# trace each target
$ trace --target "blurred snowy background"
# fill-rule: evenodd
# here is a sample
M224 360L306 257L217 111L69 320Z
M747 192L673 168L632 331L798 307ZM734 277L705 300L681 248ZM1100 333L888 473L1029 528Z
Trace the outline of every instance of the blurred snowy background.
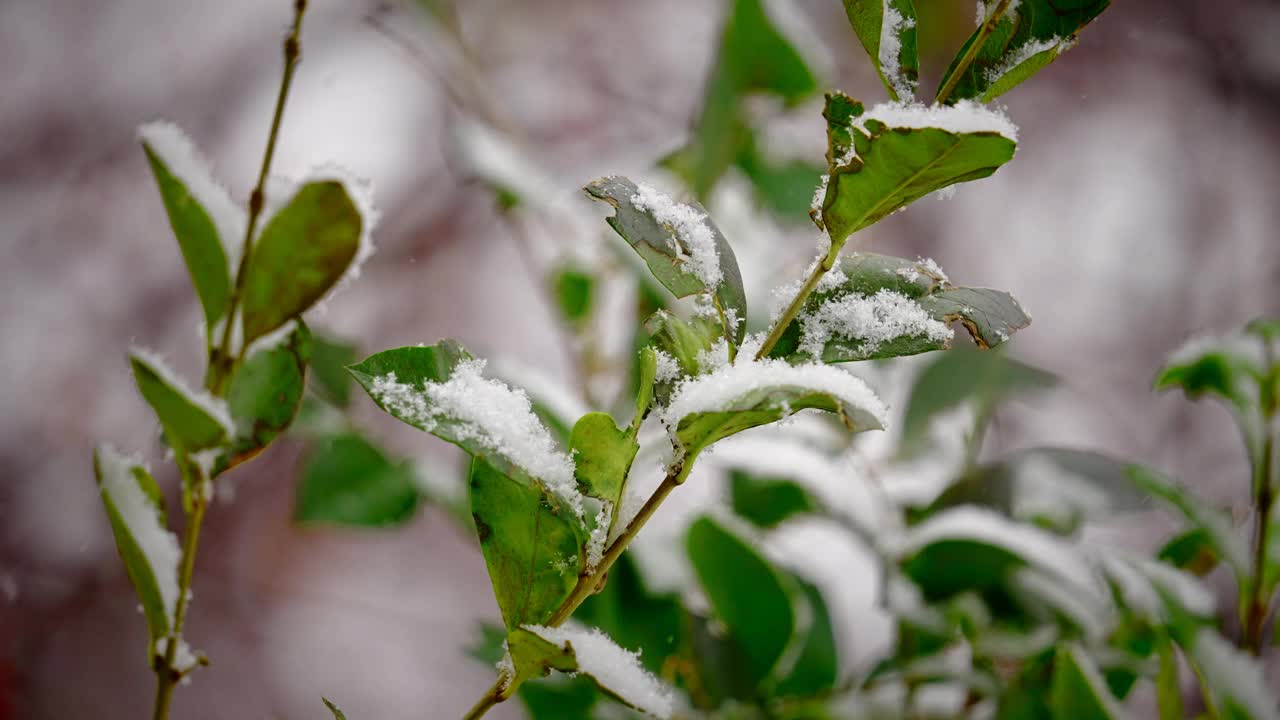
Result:
M144 624L115 552L89 467L92 442L107 440L158 456L153 422L133 386L123 354L131 342L155 348L191 377L199 374L199 312L133 128L160 116L186 127L236 197L246 196L258 164L279 76L279 41L290 15L288 1L6 0L0 7L0 284L0 668L0 718L138 718L149 705L153 676L144 670ZM1067 378L1055 393L1002 414L990 448L1049 442L1102 449L1163 467L1222 504L1243 499L1245 462L1224 411L1148 391L1162 357L1193 333L1229 330L1260 314L1280 312L1280 7L1267 0L1128 0L1116 3L1060 61L1003 100L1021 131L1018 157L990 179L963 187L951 200L927 199L865 233L862 246L891 254L933 256L960 282L1011 290L1036 318L1012 345L1015 355ZM373 180L383 215L376 256L313 324L371 350L453 336L487 357L506 357L563 382L571 372L547 301L527 268L521 244L546 234L592 246L615 241L577 188L604 173L651 174L654 162L683 143L698 106L725 3L720 0L472 0L456 3L465 56L421 15L372 3L314 0L303 37L304 59L289 107L275 171L290 176L334 160ZM426 508L409 527L383 533L301 529L290 524L299 446L285 441L230 478L202 537L189 638L215 661L177 694L174 718L322 718L321 693L337 700L353 718L426 718L458 715L491 682L491 671L461 655L478 620L498 617L481 557L438 509ZM524 138L555 219L515 233L485 186L468 180L475 142L459 147L477 87L488 113ZM709 207L738 252L756 308L767 303L767 288L799 274L812 248L812 228L781 226L753 209L740 178L729 177ZM818 38L828 86L874 101L882 91L836 0L796 0L797 19ZM439 441L387 424L360 398L360 416L401 453L431 462L424 473L447 473L458 457ZM820 159L823 126L815 104L779 119L769 152ZM925 46L926 88L972 28L972 0L935 0L950 23ZM1165 528L1155 519L1102 531L1142 549L1158 541ZM517 707L502 707L493 717L519 717Z

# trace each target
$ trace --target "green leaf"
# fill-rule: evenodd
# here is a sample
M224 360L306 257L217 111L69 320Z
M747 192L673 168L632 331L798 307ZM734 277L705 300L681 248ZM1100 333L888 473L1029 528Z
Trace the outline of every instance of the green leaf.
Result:
M1185 716L1182 702L1180 672L1175 648L1167 637L1161 636L1157 642L1159 661L1159 669L1156 681L1157 706L1160 720L1183 720Z
M323 297L346 273L358 256L364 224L371 220L363 217L342 182L334 180L310 182L302 186L288 203L269 219L253 246L244 279L242 313L243 336L245 345L303 313Z
M1016 86L1047 65L1076 43L1076 34L1110 5L1110 0L1020 0L1012 11L1005 13L991 33L979 26L960 49L940 82L941 89L958 69L959 61L976 42L982 43L971 65L966 68L945 102L952 103L968 98L987 103ZM996 0L987 0L987 7L995 6Z
M1206 395L1216 396L1229 404L1241 419L1255 413L1259 397L1258 382L1266 371L1263 342L1247 333L1235 333L1222 338L1206 338L1193 340L1173 355L1159 373L1155 381L1155 389L1181 388L1189 398L1198 399Z
M380 449L358 434L347 433L326 439L311 450L300 477L294 511L294 521L305 524L324 524L355 527L383 527L403 524L412 518L419 504L420 495L414 480L412 468L406 463L393 461Z
M800 591L793 579L777 569L742 539L709 517L701 517L688 530L687 551L700 584L716 616L725 624L744 652L753 683L760 686L775 676L775 669L796 632L796 596Z
M518 679L527 673L554 668L568 672L578 672L590 676L601 690L630 706L654 717L669 718L674 708L674 699L669 689L644 669L635 655L617 645L610 637L599 630L574 626L548 627L529 626L525 629L532 638L524 642L520 637L521 630L514 632L509 641Z
M237 429L231 450L230 464L236 464L254 456L290 427L298 413L304 393L307 364L312 355L312 336L308 328L299 320L290 328L282 328L280 342L256 349L251 347L249 356L237 367L228 387L226 399Z
M922 450L928 438L928 429L933 418L966 402L974 402L980 407L990 408L1009 397L1049 387L1056 383L1056 378L1047 372L1022 364L999 353L957 348L939 355L917 375L905 412L900 454L911 455Z
M210 332L226 311L231 291L231 272L224 244L239 243L242 238L220 238L219 230L207 209L203 207L186 183L171 171L165 160L150 143L144 140L143 147L159 189L167 214L204 313L206 324L206 332Z
M803 636L800 654L789 674L774 690L775 696L811 696L831 690L838 680L839 661L832 621L826 602L818 588L797 578L812 615L807 632Z
M775 160L757 148L758 144L752 136L746 143L736 162L738 168L745 174L752 184L756 201L784 220L804 221L808 218L814 189L819 183L824 169L813 163L796 160L783 161Z
M569 326L579 331L584 329L592 311L595 288L595 279L590 273L571 267L562 267L554 272L551 279L553 293L562 316Z
M194 390L156 356L136 348L130 352L130 363L139 392L152 408L164 429L166 441L176 450L192 453L218 447L226 443L231 432L231 422L224 402L202 391Z
M522 684L517 692L528 713L531 720L593 720L592 710L600 696L593 681L588 676L580 675L572 679L563 677Z
M637 204L636 198L642 197L643 189L627 178L614 176L593 181L584 188L590 197L606 202L615 209L615 214L607 219L611 227L630 244L645 261L656 278L678 298L705 292L712 294L712 301L721 317L726 336L735 345L740 344L745 335L747 312L745 292L735 256L731 247L700 205L695 203L679 206L691 217L701 215L701 224L709 231L721 277L716 287L707 287L705 267L697 263L699 253L710 250L691 244L691 232L686 226L674 227L664 213L656 213L643 203ZM695 271L698 267L704 268L702 275Z
M577 663L572 646L564 647L549 641L530 631L522 628L516 628L507 635L507 647L515 669L515 682L522 683L529 679L545 677L554 669L570 672L577 670Z
M1030 319L1008 292L951 286L939 268L931 262L864 253L842 254L833 270L814 293L808 296L796 321L788 326L769 356L795 362L813 360L834 363L896 357L946 349L951 346L951 322L960 321L980 348L989 348L1006 342L1014 332L1030 324Z
M664 310L658 310L645 321L644 326L649 335L651 346L665 353L677 362L682 375L695 375L700 374L699 355L710 351L718 334L718 328L710 320L696 317L686 321Z
M1220 559L1206 531L1201 528L1193 528L1171 538L1156 554L1159 559L1202 578L1218 566Z
M345 714L333 703L326 698L321 698L327 708L329 709L333 716L334 720L347 720Z
M1273 687L1269 684L1263 667L1256 658L1238 649L1212 628L1202 627L1178 638L1192 666L1196 668L1206 695L1212 697L1217 711L1214 716L1222 720L1277 720L1280 716Z
M891 99L909 101L913 99L919 73L919 60L917 46L915 8L910 0L844 0L844 7L855 32L869 56ZM890 43L882 46L882 40L889 37Z
M650 672L660 674L667 658L675 654L682 639L682 608L677 595L651 592L646 586L634 560L629 553L625 553L610 567L608 581L602 590L589 596L574 614L574 619L588 625L599 628L623 646L639 651L641 661Z
M470 479L473 518L500 610L508 630L546 622L573 590L582 569L586 532L579 518L554 494L537 481L520 472L509 477L480 456L473 458Z
M481 622L476 625L479 634L472 643L465 648L466 655L480 663L491 667L497 665L505 653L504 645L506 640L507 630L503 627L485 622Z
M829 178L820 206L822 225L830 236L831 248L827 258L830 263L851 234L874 223L925 195L953 184L987 177L1012 158L1016 147L1014 140L1004 134L1010 132L1008 121L992 113L984 124L989 130L954 133L943 128L951 120L946 112L937 108L920 111L920 117L910 121L903 119L913 114L890 107L881 115L879 106L855 119L853 125L828 129L832 137L849 132L854 152L851 156L836 158L829 171ZM838 94L828 95L828 122L848 116L848 112L832 106L857 108L857 103ZM971 125L971 119L966 116L965 125Z
M122 455L112 447L103 445L94 450L94 471L118 551L130 580L138 596L147 624L152 644L169 635L178 595L178 570L181 554L177 538L167 528L162 494L157 484L142 464L133 458Z
M719 178L743 153L744 146L751 141L743 104L744 100L750 93L766 93L780 99L784 105L793 106L810 97L818 88L817 79L798 48L784 36L771 20L761 0L733 0L728 9L713 67L707 80L700 113L694 124L693 134L688 147L666 161L685 181L699 199L705 201Z
M574 426L570 443L575 462L575 474L580 490L586 495L610 503L614 516L619 508L628 472L639 448L634 434L617 428L612 417L604 412L593 412L583 416Z
M1128 717L1116 699L1110 692L1094 661L1077 645L1073 643L1058 648L1055 658L1053 680L1050 692L1050 702L1054 720L1115 720Z
M1195 529L1203 530L1206 540L1217 555L1232 568L1238 581L1243 585L1249 575L1248 549L1239 534L1234 531L1229 518L1223 513L1205 504L1186 489L1175 485L1152 470L1133 464L1128 470L1130 477L1137 487L1167 505L1179 514Z
M324 399L340 408L346 408L350 402L352 378L345 368L356 360L356 346L333 337L322 335L313 335L310 360L311 376L314 383L313 387L318 390Z
M638 351L635 366L636 370L637 386L635 394L636 402L636 415L633 421L633 429L638 430L639 425L647 415L652 406L655 392L657 365L657 354L653 347L645 346Z
M761 477L739 470L733 470L730 474L730 489L732 506L735 513L761 528L773 528L794 515L817 512L821 505L800 485L792 480L783 478Z

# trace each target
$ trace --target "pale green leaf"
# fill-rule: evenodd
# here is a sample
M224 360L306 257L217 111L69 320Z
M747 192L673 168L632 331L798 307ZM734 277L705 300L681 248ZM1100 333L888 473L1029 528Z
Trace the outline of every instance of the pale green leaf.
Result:
M421 497L416 485L412 468L407 463L394 461L383 451L358 434L346 433L321 440L309 453L298 482L293 520L303 524L322 524L355 527L382 527L403 524L413 517Z

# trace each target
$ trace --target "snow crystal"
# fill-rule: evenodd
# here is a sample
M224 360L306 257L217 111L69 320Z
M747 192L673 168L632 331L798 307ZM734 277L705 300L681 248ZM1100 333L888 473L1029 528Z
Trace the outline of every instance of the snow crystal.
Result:
M181 558L181 550L176 536L160 521L159 508L143 490L132 469L142 464L139 458L122 454L110 445L99 446L96 457L101 479L102 492L110 501L150 567L167 617L173 619L179 594L178 579L178 568Z
M815 358L821 358L826 344L837 338L864 341L861 350L868 355L875 352L882 344L899 338L922 336L935 342L948 342L954 335L946 323L935 319L916 301L892 290L882 289L870 296L853 293L823 301L813 312L801 315L802 338L799 349Z
M712 372L728 364L729 360L728 343L724 339L720 339L707 349L699 351L695 359L700 373Z
M213 176L209 164L188 136L175 124L165 121L155 121L139 126L137 136L164 164L170 173L184 185L189 193L207 212L215 227L228 261L228 274L234 278L239 263L247 219L245 210L233 201L227 191Z
M925 272L933 277L944 284L949 282L949 277L940 266L933 258L924 258L922 257L917 259L917 265L922 268Z
M664 684L645 670L639 662L639 654L620 647L599 629L565 626L555 628L542 626L524 626L527 630L550 642L560 646L571 645L579 670L590 675L601 685L633 707L658 718L669 718L674 711L675 697Z
M1037 528L1013 521L993 511L975 506L958 506L944 511L912 528L905 536L900 552L904 556L911 555L936 542L955 540L966 540L995 546L1024 559L1032 565L1051 571L1083 588L1091 587L1094 581L1092 570L1075 549L1059 538Z
M549 432L534 413L528 395L522 390L512 388L498 380L484 378L482 374L486 364L481 358L459 362L446 382L426 382L421 389L398 381L394 373L375 377L370 394L394 413L432 433L441 421L452 421L461 424L448 430L461 441L471 441L499 454L532 476L543 481L581 517L583 511L582 500L574 479L574 463L556 444Z
M713 291L721 284L723 277L714 233L707 223L706 215L692 206L676 202L660 191L643 183L637 183L637 193L631 196L630 201L637 210L650 212L656 221L669 227L673 233L673 243L677 258L687 259L690 271L701 281L708 291Z
M892 0L883 0L882 24L878 57L881 70L889 84L900 98L913 98L915 90L914 83L903 74L900 62L902 47L901 34L914 26L915 20L904 17L892 4Z
M228 437L234 436L234 425L226 400L216 397L202 389L194 389L179 375L174 371L162 357L148 349L133 345L128 351L131 359L147 367L158 376L163 383L180 394L191 404L200 409L223 428Z
M570 427L581 417L592 410L577 391L538 369L509 356L503 356L493 359L491 369L494 374L517 387L521 388L530 395L533 401L546 408L551 414Z
M781 360L744 361L745 352L739 354L739 363L723 365L709 374L687 379L679 385L669 405L661 414L662 422L669 428L676 428L684 417L697 413L722 411L733 401L752 391L772 387L789 387L827 393L838 399L850 415L862 413L882 427L887 423L887 408L877 395L860 379L834 366L818 364L791 365Z
M174 658L170 668L179 673L185 673L195 668L199 662L197 657L185 640L178 638ZM168 650L168 644L172 637L167 635L156 640L155 647L155 655L162 660L166 655Z
M853 121L853 126L865 133L868 121L876 120L891 128L936 128L952 133L994 132L1016 142L1018 129L1005 114L969 100L963 100L952 106L899 102L878 104Z
M1043 52L1056 49L1060 53L1066 49L1063 38L1056 36L1041 40L1033 39L1029 40L1008 55L1004 62L997 66L988 69L984 75L986 82L993 85L1003 76L1031 58Z
M662 350L654 348L654 352L656 359L656 373L655 378L657 382L669 382L675 380L681 376L682 371L678 362L669 354Z

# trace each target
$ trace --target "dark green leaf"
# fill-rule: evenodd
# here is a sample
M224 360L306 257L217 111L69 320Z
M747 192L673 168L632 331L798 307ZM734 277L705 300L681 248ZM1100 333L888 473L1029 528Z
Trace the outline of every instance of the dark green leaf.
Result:
M844 7L855 32L872 61L891 99L909 101L913 99L919 72L919 61L916 37L916 18L914 6L910 0L844 0ZM892 46L882 48L882 39L891 38Z
M635 562L628 553L624 553L609 570L608 582L602 590L589 596L574 614L574 619L588 625L599 628L623 646L640 651L640 660L651 673L661 674L665 660L677 651L681 635L681 606L677 595L652 593L645 585Z
M821 205L821 220L832 241L827 260L833 260L851 234L874 223L925 195L953 184L987 177L1012 158L1016 145L1014 141L994 129L974 132L951 132L939 127L892 127L873 118L874 110L855 119L855 125L828 130L833 138L844 132L851 134L853 156L837 158L829 171L829 178ZM828 95L828 118L841 118L849 113L829 111L832 104L857 107L856 103L837 94Z
M327 708L330 710L333 716L334 720L347 720L345 714L333 703L326 698L321 698Z
M595 279L591 274L571 267L565 267L556 271L551 278L552 286L557 304L563 318L571 327L581 330L589 318L592 310Z
M1127 717L1117 700L1112 695L1094 661L1077 645L1069 644L1059 648L1055 657L1053 681L1050 693L1050 701L1054 720L1112 720Z
M574 426L570 443L575 462L575 474L580 490L586 495L610 503L615 513L620 504L628 472L640 445L631 433L617 428L612 417L606 413L594 412L583 416Z
M154 480L142 465L108 446L101 446L94 451L94 471L118 551L130 580L137 594L146 620L152 643L169 635L177 594L180 553L177 538L167 529L162 494Z
M350 433L327 438L312 449L302 472L298 487L294 513L294 521L305 524L324 524L355 527L383 527L402 524L412 518L419 504L420 495L414 480L412 468L405 463L392 461L383 451L358 434Z
M838 678L839 661L832 622L825 599L816 587L801 580L797 579L802 588L812 616L808 629L801 641L803 645L798 659L789 674L774 690L775 696L811 696L833 689Z
M268 445L291 425L300 408L305 386L305 373L313 348L311 332L300 320L278 344L254 351L238 366L227 390L227 402L236 427L231 461L238 463L253 456Z
M244 280L242 312L243 337L246 344L300 315L324 296L344 275L357 257L364 225L371 220L364 218L341 182L330 180L309 183L301 187L289 202L267 221L251 252Z
M710 518L704 516L693 523L688 532L687 547L694 570L716 616L727 626L745 654L754 684L758 686L775 677L774 672L796 629L796 596L800 591L794 580L774 567L746 542Z
M815 512L821 507L802 486L789 479L760 477L735 469L730 475L731 501L734 512L759 527L772 528L794 515Z
M638 207L634 199L640 195L642 189L625 177L614 176L593 181L584 188L589 196L607 203L615 209L615 214L607 219L611 227L630 244L645 261L656 278L678 298L705 292L711 293L713 302L722 318L726 336L735 344L740 344L745 334L747 312L746 297L736 259L731 247L700 205L693 203L687 206L690 210L703 216L703 223L712 235L722 279L716 287L709 288L686 260L696 251L684 246L688 243L675 228L659 219L651 210Z
M542 681L525 683L518 689L518 695L529 714L530 720L593 720L592 709L596 704L600 694L590 677L583 675L573 678L551 678Z
M1239 534L1233 530L1229 516L1205 504L1186 489L1175 485L1152 470L1134 464L1128 470L1130 477L1138 488L1166 504L1190 523L1192 529L1202 530L1215 553L1232 568L1241 584L1248 576L1248 550Z
M1207 533L1202 528L1193 528L1182 533L1169 540L1158 552L1157 557L1161 560L1197 576L1203 577L1217 567L1220 559Z
M583 550L586 540L583 524L563 502L540 483L517 470L515 475L507 476L479 456L473 459L470 479L473 517L499 607L508 630L545 623L571 592L583 567Z
M190 453L218 447L226 443L231 429L225 403L207 393L192 389L156 357L135 350L129 357L134 377L140 393L152 408L164 429L166 441L175 449Z
M975 402L981 407L992 407L1008 397L1051 386L1057 381L1053 375L1013 360L999 353L957 348L938 355L917 377L906 408L900 451L904 456L919 452L927 439L929 425L933 418L966 402Z
M345 368L356 360L357 346L332 337L321 335L313 335L310 367L314 385L327 401L340 408L346 408L350 401L352 378Z
M1075 44L1077 33L1109 6L1111 0L1020 0L1014 9L1005 13L990 33L980 25L959 50L940 83L940 89L958 69L959 61L976 42L982 43L971 65L966 68L945 102L952 103L965 99L975 99L985 104L1011 89L1050 63L1060 54ZM987 0L987 7L994 7L997 0Z
M171 226L177 239L194 288L202 306L206 322L206 332L210 331L226 312L231 290L231 272L224 244L240 243L242 238L222 238L208 210L204 208L183 181L171 172L165 160L144 140L143 147L160 191Z

